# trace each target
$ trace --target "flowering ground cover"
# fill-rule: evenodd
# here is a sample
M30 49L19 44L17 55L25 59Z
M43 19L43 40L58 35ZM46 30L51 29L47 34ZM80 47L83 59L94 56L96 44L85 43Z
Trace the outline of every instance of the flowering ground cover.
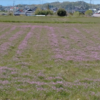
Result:
M100 100L100 33L99 24L43 24L28 24L22 23L18 24L10 23L0 23L0 99L3 100Z

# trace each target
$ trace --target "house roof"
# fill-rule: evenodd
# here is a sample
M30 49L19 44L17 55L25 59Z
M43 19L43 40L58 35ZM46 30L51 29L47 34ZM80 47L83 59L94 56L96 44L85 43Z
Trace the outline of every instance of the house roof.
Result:
M34 11L32 9L28 9L27 11Z
M16 12L13 14L22 14L22 15L27 13L23 12Z
M18 9L18 7L10 7L10 9Z

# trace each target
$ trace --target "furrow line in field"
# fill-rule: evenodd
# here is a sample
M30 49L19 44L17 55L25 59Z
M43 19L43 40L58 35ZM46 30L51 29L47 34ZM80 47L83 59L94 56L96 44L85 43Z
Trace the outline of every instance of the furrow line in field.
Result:
M93 38L92 33L87 35L88 34L86 34L82 32L78 33L80 32L76 29L73 30L77 31L72 35L72 34L70 35L74 38L70 38L76 41L74 42L78 44L74 44L76 45L80 48L73 48L71 51L73 55L72 55L75 60L78 61L86 61L99 60L100 59L99 54L99 52L95 52L96 49L98 50L100 50L100 48L99 48L97 49L97 45L96 44L94 40L91 38ZM78 38L75 37L79 36L78 37ZM75 34L76 33L78 34Z
M22 45L22 42L24 41L25 43L24 48L18 49L15 57L14 58L14 62L15 60L18 64L19 66L19 64L24 65L21 63L25 63L26 66L27 66L26 64L30 65L28 64L30 64L34 65L39 63L39 64L43 62L48 61L49 58L51 61L51 56L50 54L49 56L49 51L51 54L51 51L49 49L48 40L49 42L48 37L48 33L47 35L48 31L48 28L47 28L43 26L35 26L35 30L34 28L33 33L31 33L31 35L28 39L24 39L27 37L27 34L25 38L24 38L20 45ZM35 63L32 62L36 61L35 62ZM30 26L29 28L31 28ZM50 58L48 57L50 56Z
M92 34L94 33L87 34L86 32L85 34L83 27L81 30L81 34L78 34L78 35L80 38L79 42L78 40L78 44L82 49L86 50L87 45L90 45L88 46L92 45L93 46L97 44L95 42Z
M7 29L9 27L7 26L8 27L3 27L0 31L0 33Z
M81 30L80 32L77 28L73 28L75 32L76 33L71 34L73 38L70 39L73 39L75 41L74 45L76 45L75 48L73 48L71 52L73 52L73 58L77 61L88 61L90 59L88 53L87 55L87 50L85 48L88 40L87 39L85 34L81 32L83 31Z
M10 28L10 24L9 26L3 27L1 31L0 32L0 39L4 38L4 36L9 33L10 33L11 29ZM6 32L7 31L9 32ZM4 34L4 32L5 32L5 33Z
M6 63L10 64L8 63L13 61L11 60L15 61L17 59L18 55L16 54L17 50L17 49L19 45L25 37L27 33L27 31L28 33L30 28L24 28L20 27L20 29L18 26L17 30L18 29L16 33L14 31L14 33L8 40L8 41L10 44L7 50L7 55L1 57L7 60L6 61ZM5 63L5 61L3 62L4 63ZM7 56L7 57L6 58L6 56ZM2 63L2 62L1 62L1 63Z
M34 33L32 32L35 27L36 26L33 26L30 31L26 36L24 39L18 47L17 54L21 55L22 51L27 47L27 43L28 39L30 39L32 34Z
M0 36L0 39L5 38L5 36L9 34L14 30L16 30L12 27L11 29ZM7 29L6 27L5 29Z
M78 29L74 27L71 29L72 31L69 35L71 40L72 38L73 42L77 43L78 42L83 38L79 36L81 35L81 31ZM83 37L85 36L83 35L82 33Z
M11 30L15 30L17 26L15 24L11 29Z
M86 44L84 48L86 58L87 56L88 58L88 60L100 60L100 50L99 39L100 41L99 36L96 35L99 35L99 31L98 33L97 30L95 34L95 30L89 29L83 29L82 27L82 30L86 33L84 33L86 37L84 43ZM88 33L89 30L91 33ZM93 31L90 31L91 30Z
M13 45L13 41L17 39L22 33L23 35L23 31L22 30L18 32L8 39L8 41L4 43L0 46L0 53L4 55L8 53L7 51L9 47Z
M59 40L60 40L59 44L61 48L62 56L63 54L63 59L66 61L70 60L74 60L74 52L72 52L72 48L71 45L72 47L72 42L70 40L70 36L72 33L71 31L71 34L69 30L70 30L72 29L65 30L61 28L56 28L57 34L59 34Z
M49 35L49 40L50 38L49 42L50 40L50 44L54 54L54 57L56 60L63 59L63 57L61 53L61 49L60 51L59 46L57 36L54 32L54 29L52 27L48 27L50 31L48 35Z
M74 55L76 57L76 61L77 60L80 61L78 60L83 61L87 61L88 59L88 55L87 57L85 46L86 48L86 43L87 39L85 34L82 33L82 30L79 31L77 28L73 28L74 30L77 34L76 34L79 38L77 41L76 39L77 43L76 41L77 44L76 45L80 48L73 49Z
M77 33L81 33L80 32L77 28L73 28L75 32L76 31Z
M72 30L71 34L70 31L64 30L61 29L63 28L58 28L56 29L58 34L59 34L60 43L59 44L61 47L62 54L65 61L71 60L75 61L84 60L84 57L81 55L83 51L82 49L81 52L75 53L78 51L80 51L80 47L77 42L81 40L80 35L80 31L78 29L74 28L73 27L74 31ZM71 30L70 28L69 30Z
M97 32L94 32L93 37L95 39L99 41L100 41L100 37L99 32L95 31ZM99 44L99 43L98 42L98 44Z
M0 23L0 28L6 27L10 25L8 24L6 24Z
M73 55L70 48L71 48L71 41L70 43L68 35L70 34L69 31L70 30L65 29L67 30L65 30L61 28L56 28L57 35L58 33L59 35L59 40L60 40L59 44L61 47L61 49L64 61L65 60L71 60L70 56Z
M21 35L23 34L23 31L22 30L18 32L11 37L10 36L9 41L11 41L11 42L16 39Z
M35 33L36 41L35 45L33 45L34 48L37 52L38 45L39 47L40 39L41 38L39 33L37 33L36 35Z
M88 30L90 29L86 29L82 28L83 34L85 34L85 43L86 41L88 46L88 44L91 45L95 45L95 42L91 39L93 39L92 33L93 34L95 33L93 31L89 31L92 29Z

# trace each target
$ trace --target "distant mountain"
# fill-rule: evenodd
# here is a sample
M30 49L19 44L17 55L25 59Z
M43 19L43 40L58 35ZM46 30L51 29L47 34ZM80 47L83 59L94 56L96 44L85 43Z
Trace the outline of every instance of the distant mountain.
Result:
M64 2L60 3L62 2L57 2L47 3L40 5L36 5L41 8L46 7L48 7L49 4L49 8L55 7L59 8L63 8L67 10L76 9L86 9L86 10L90 8L93 8L100 9L100 4L97 5L93 4L90 5L90 4L83 1L71 2L65 1L67 2Z
M37 5L35 4L28 5L26 4L22 5L24 4L14 5L17 7L22 8L20 9L31 8L37 7L43 9L44 9L48 8L46 9L50 8L49 9L55 8L59 8L57 9L62 8L63 8L70 11L71 10L77 10L75 11L79 10L77 11L82 10L89 10L87 9L91 8L99 10L100 8L100 4L90 4L83 1L71 2L67 1L65 2L54 2L50 3L38 4ZM3 9L2 5L0 8L1 9Z

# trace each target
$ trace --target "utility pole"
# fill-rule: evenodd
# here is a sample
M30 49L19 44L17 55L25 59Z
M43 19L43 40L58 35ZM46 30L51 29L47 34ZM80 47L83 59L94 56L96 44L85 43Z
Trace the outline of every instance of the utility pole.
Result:
M90 0L90 10L91 8L91 4L92 0Z
M72 14L73 12L73 1L72 3Z
M41 9L43 9L43 3L42 5L43 1L41 0Z
M94 1L92 0L92 10L94 7Z
M15 0L13 0L13 17L14 15L14 10Z

